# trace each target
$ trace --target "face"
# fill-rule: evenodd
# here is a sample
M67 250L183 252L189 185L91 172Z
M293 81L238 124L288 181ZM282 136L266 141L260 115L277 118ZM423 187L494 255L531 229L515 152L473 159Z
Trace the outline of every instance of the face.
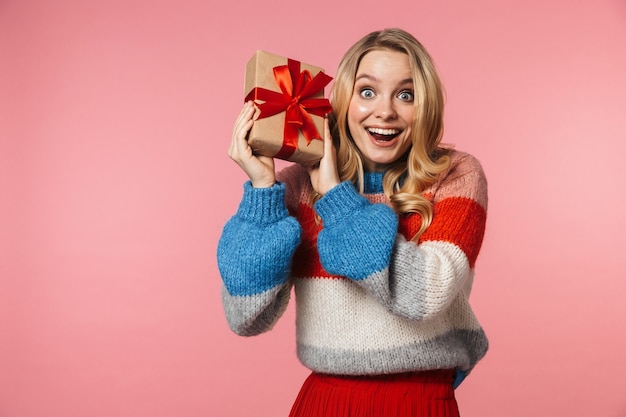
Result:
M414 88L408 55L401 52L389 50L374 50L366 54L362 59L357 70L354 88L348 111L348 127L356 145L362 154L366 171L382 171L408 151L411 146L411 130L414 114Z

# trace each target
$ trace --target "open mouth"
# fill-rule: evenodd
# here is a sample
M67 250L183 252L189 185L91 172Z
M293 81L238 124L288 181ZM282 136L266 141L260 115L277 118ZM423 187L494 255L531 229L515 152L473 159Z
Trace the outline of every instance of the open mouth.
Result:
M402 132L398 129L393 129L371 128L367 128L368 133L377 141L382 142L388 142L392 140Z

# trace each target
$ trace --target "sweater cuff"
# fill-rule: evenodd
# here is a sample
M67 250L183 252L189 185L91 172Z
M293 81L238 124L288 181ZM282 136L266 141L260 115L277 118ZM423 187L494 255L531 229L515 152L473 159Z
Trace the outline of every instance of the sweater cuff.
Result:
M360 207L369 204L368 200L357 192L352 183L348 181L344 181L330 190L320 199L315 204L315 209L322 219L324 223L325 227L331 226L337 223Z
M285 195L286 189L285 184L276 182L272 187L266 188L257 188L253 187L251 181L247 181L244 185L244 190L243 197L237 212L237 216L244 221L262 224L271 224L279 221L289 216L285 201Z

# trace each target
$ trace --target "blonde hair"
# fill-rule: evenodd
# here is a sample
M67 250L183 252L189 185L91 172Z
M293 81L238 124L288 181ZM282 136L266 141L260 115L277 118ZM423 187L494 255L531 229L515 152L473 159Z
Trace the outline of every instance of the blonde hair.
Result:
M417 239L431 223L433 215L432 203L421 194L428 186L434 183L439 175L449 168L450 163L447 150L440 147L443 130L444 95L442 86L431 57L422 45L410 34L400 29L386 29L381 31L373 32L361 39L346 52L339 65L331 93L333 112L329 118L332 133L337 151L338 172L342 181L348 180L353 182L362 194L364 190L364 173L362 155L352 138L348 126L347 115L354 88L356 75L361 59L371 51L385 49L402 52L408 55L414 86L414 113L412 131L412 146L405 156L389 166L383 177L383 190L398 214L419 213L422 218L421 226L413 240Z

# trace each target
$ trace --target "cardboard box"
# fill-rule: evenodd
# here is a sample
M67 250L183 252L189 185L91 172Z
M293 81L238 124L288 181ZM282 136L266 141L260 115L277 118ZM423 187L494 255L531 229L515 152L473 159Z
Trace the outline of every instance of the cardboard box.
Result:
M245 88L246 100L254 100L258 107L255 122L249 134L248 141L255 154L267 156L305 164L316 163L323 155L323 142L324 116L331 111L330 103L324 97L324 86L333 79L324 73L322 68L307 64L264 51L257 51L246 65L245 80Z

